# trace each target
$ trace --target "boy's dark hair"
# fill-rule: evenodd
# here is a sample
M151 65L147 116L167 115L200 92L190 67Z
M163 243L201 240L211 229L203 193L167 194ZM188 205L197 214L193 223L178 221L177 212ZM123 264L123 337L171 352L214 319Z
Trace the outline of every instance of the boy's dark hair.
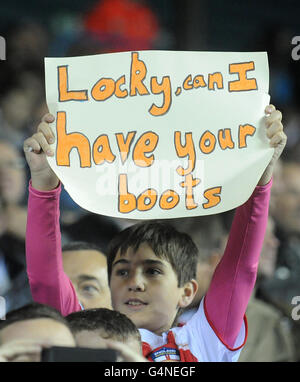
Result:
M196 278L196 270L198 258L198 249L189 235L178 231L168 223L156 221L149 221L136 224L127 228L116 235L109 244L107 260L108 262L108 279L110 283L113 262L119 249L123 256L130 246L136 251L142 243L147 243L153 251L157 257L166 260L170 263L178 278L178 287L182 287L186 282Z
M103 330L108 337L121 341L126 341L130 336L134 337L139 341L141 341L140 333L132 321L125 315L119 312L104 308L96 308L94 309L89 309L76 312L69 314L66 319L73 333L76 333L83 330L91 331L98 330Z
M83 242L85 241L76 241L68 243L67 243L62 246L62 252L67 251L71 251L90 250L94 250L100 252L106 256L106 255L101 248L97 245L93 243Z
M12 311L8 312L5 320L0 320L0 330L1 330L10 325L16 322L27 320L45 318L52 319L65 325L69 327L68 323L62 315L55 309L49 306L42 304L36 303L34 302Z

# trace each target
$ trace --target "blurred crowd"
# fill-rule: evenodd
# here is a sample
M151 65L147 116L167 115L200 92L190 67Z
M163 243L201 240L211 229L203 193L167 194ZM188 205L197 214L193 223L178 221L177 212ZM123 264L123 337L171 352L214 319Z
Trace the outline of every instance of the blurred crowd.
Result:
M95 3L93 7L63 30L59 36L36 21L26 21L9 26L5 36L7 44L7 61L1 62L0 79L0 295L5 298L7 312L12 312L32 302L26 271L25 254L25 244L29 174L22 150L23 140L33 134L40 119L47 111L44 84L44 56L73 56L126 50L157 49L169 49L168 44L161 46L163 30L156 13L144 2L125 0L104 0ZM299 84L294 80L296 73L294 63L284 62L284 49L290 49L290 42L285 30L279 30L277 34L272 36L272 46L268 45L271 78L270 89L272 101L283 114L283 122L288 139L288 145L274 175L268 226L260 261L258 278L247 312L249 335L247 343L241 354L240 361L300 361L300 319L292 316L293 308L292 299L300 294L300 141ZM113 219L84 211L71 200L67 193L63 192L61 198L61 218L64 268L85 307L111 309L107 280L105 255L108 243L115 234L134 222L124 219ZM197 271L199 290L192 307L181 318L181 323L197 307L201 298L206 292L215 268L223 254L233 215L233 211L222 214L198 218L175 219L172 223L180 230L190 234L198 247L200 255ZM58 333L56 326L60 326L65 346L74 346L73 340L67 331L63 332L63 321L46 312L44 317L52 320L53 332ZM86 330L83 326L78 329L83 345L90 344ZM90 279L81 279L81 274L90 275ZM265 49L262 42L256 46ZM269 39L266 33L265 42Z

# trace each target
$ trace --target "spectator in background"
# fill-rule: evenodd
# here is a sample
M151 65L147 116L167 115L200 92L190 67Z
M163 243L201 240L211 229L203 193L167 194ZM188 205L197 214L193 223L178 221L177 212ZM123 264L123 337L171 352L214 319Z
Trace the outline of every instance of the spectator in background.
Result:
M65 240L70 242L77 241L81 241L93 244L101 249L102 252L106 253L107 248L108 244L113 237L121 230L117 224L116 219L96 214L88 213L78 217L78 219L70 224L62 224L62 231L65 236Z
M99 308L107 308L111 309L111 297L108 283L106 255L95 245L82 242L75 242L64 245L62 249L64 271L72 282L79 300L84 309Z
M299 151L300 143L300 118L299 105L295 105L288 108L286 119L286 131L289 141L285 155L283 158L286 161L293 161L300 162L300 149ZM300 72L299 75L300 77Z
M38 105L40 105L44 94L44 58L47 54L49 38L47 29L37 22L30 21L26 22L19 20L17 22L11 23L3 34L7 41L7 59L3 64L0 76L0 91L1 99L0 106L1 112L0 119L1 129L0 138L8 139L12 143L21 147L25 136L31 132L30 126L35 124L32 118Z
M271 213L275 221L277 229L276 233L281 243L279 249L276 273L274 278L266 281L263 288L264 296L268 298L288 315L290 316L292 307L291 302L292 297L299 294L300 281L300 164L296 162L286 162L282 162L280 173L278 171L278 176L281 186L281 192L276 193L273 197L274 208L272 208Z
M26 187L25 160L14 146L6 141L1 140L0 143L0 295L5 297L8 311L15 309L27 303L32 301L28 280L26 274L25 251L25 240L27 213L27 208L22 205L22 201L24 200Z
M271 212L276 224L277 229L276 234L280 241L280 246L278 252L278 259L275 272L272 278L264 279L261 284L258 291L261 298L271 303L283 312L290 319L293 307L291 303L293 297L299 295L300 287L300 163L289 161L282 162L281 170L278 175L282 189L278 196L274 195L274 207ZM297 360L300 361L300 325L299 321L293 321L293 335L296 342L297 356Z
M97 38L108 47L110 52L132 50L154 49L159 32L159 23L156 15L147 5L142 2L135 0L103 0L96 2L93 8L88 11L84 17L84 26L86 31L93 36Z
M139 331L130 319L122 313L108 309L102 308L98 309L90 309L73 313L67 316L66 319L74 335L78 347L99 348L103 349L108 348L114 348L119 351L119 347L115 348L113 340L123 344L127 349L123 355L126 361L142 361L146 362L146 359L142 355L142 350L141 337Z
M75 347L75 341L66 321L56 310L44 305L33 303L16 310L12 311L6 315L6 320L0 321L0 362L39 362L41 359L41 352L44 347L58 346Z
M26 128L29 122L30 116L33 110L33 102L31 97L27 97L26 94L20 86L15 87L11 88L3 95L0 105L1 111L1 129L0 138L8 140L13 144L20 146L23 139L27 132Z
M299 65L291 59L291 49L292 51L291 39L293 35L293 32L290 26L283 23L278 27L273 25L273 23L269 23L269 25L265 25L263 30L259 30L259 38L255 42L253 49L255 51L267 51L270 65L270 93L272 97L272 102L284 111L283 115L287 115L287 112L290 107L296 105L297 95L299 83L297 74L299 73Z
M5 34L6 38L9 42L7 45L7 58L10 66L14 74L20 73L20 71L29 70L37 71L41 73L43 72L44 61L44 57L47 56L49 40L49 34L45 26L36 21L31 20L27 21L20 19L8 26L8 29Z
M284 161L282 163L281 170L278 177L281 178L281 192L276 200L276 207L272 211L273 216L280 231L282 232L283 236L289 237L300 238L300 164L296 162L290 162Z
M259 263L257 282L248 306L246 313L249 331L248 339L239 359L240 362L253 362L257 361L264 362L287 362L296 360L296 353L295 344L292 333L292 322L286 317L272 304L263 301L255 296L260 285L263 279L269 279L274 277L279 242L275 235L275 225L273 219L269 217L263 246Z

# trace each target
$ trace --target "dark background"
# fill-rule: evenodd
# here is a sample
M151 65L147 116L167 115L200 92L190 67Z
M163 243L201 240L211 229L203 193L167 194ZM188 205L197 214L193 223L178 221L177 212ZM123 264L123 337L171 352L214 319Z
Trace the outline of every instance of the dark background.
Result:
M295 0L277 1L266 0L262 1L212 0L134 0L151 8L159 22L160 34L152 48L157 49L227 51L246 51L259 50L268 52L270 63L270 91L274 103L285 111L286 107L298 107L300 98L299 61L293 61L291 57L291 51L293 47L291 43L293 36L300 35L299 19L300 11L300 2ZM0 34L6 38L8 50L7 55L9 61L10 30L22 25L24 21L32 21L40 23L49 32L50 40L47 56L65 56L66 34L70 40L78 31L78 20L91 10L100 1L90 0L81 1L75 0L57 0L33 1L12 0L4 2L0 5ZM280 71L293 77L293 79L281 78L281 82L277 83L278 69L279 64ZM135 49L139 48L133 44L130 48Z

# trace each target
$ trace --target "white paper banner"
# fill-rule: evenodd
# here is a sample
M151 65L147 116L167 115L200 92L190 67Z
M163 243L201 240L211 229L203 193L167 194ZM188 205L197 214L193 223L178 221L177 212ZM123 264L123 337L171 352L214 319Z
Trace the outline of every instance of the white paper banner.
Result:
M47 102L49 110L56 118L52 128L56 136L56 142L52 145L56 156L47 160L75 202L87 210L104 215L140 219L151 219L187 217L220 213L234 208L244 203L250 196L274 152L269 146L263 121L265 108L270 99L268 94L269 78L267 54L263 52L199 52L139 51L66 58L45 58L45 65Z

